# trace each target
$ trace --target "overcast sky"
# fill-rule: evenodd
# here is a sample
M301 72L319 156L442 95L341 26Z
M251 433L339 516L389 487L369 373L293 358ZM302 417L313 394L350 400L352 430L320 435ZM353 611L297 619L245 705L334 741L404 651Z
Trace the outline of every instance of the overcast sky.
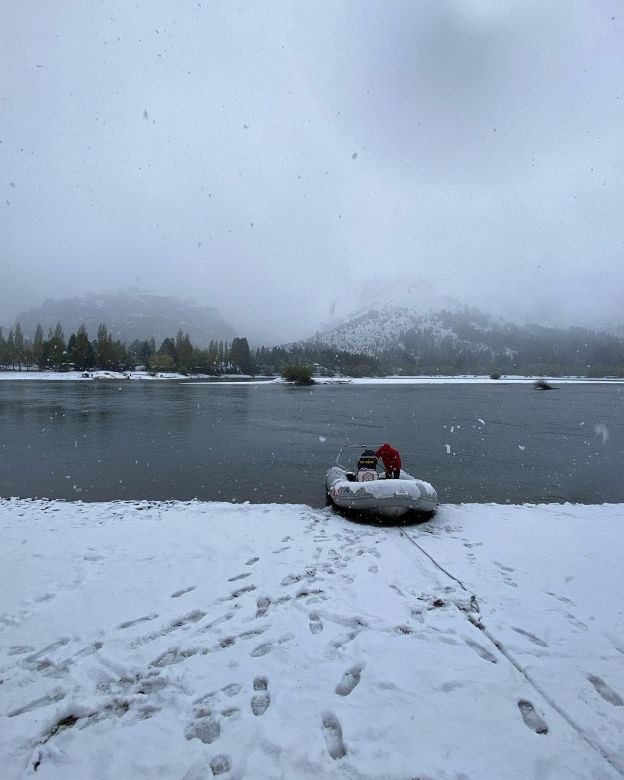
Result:
M510 317L547 317L554 321L624 320L624 9L609 0L452 0L281 2L78 0L3 0L0 17L0 322L9 322L20 310L52 297L133 286L218 306L227 320L251 335L256 328L283 337L307 334L364 280L409 275L432 282L439 291Z

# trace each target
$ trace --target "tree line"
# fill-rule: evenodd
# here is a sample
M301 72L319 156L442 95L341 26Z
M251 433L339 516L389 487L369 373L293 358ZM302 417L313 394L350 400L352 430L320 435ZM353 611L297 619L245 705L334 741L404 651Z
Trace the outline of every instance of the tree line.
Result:
M0 368L19 371L32 369L60 371L76 370L83 371L97 370L120 371L133 370L140 366L153 372L170 372L220 374L228 372L248 373L253 367L252 357L246 338L234 338L232 342L212 340L206 350L194 347L188 334L180 330L174 338L165 338L157 348L154 338L137 340L127 345L113 336L105 323L100 324L95 338L91 340L83 324L66 339L61 323L50 329L45 338L42 326L38 324L32 339L26 338L19 322L6 335L0 326Z
M400 367L406 373L422 374L437 373L448 375L463 373L489 374L493 371L504 374L533 375L551 375L624 376L624 340L608 333L577 327L563 329L534 324L521 326L510 323L494 323L490 317L475 310L468 310L461 312L443 312L439 314L438 329L424 327L411 329L401 334L401 347L384 354L384 362ZM440 336L440 329L448 331L450 335Z
M230 373L275 375L292 366L306 366L316 375L379 376L394 373L413 374L486 374L553 375L624 376L624 339L580 328L560 329L539 326L493 325L487 316L472 312L454 313L442 312L439 324L448 331L442 336L439 329L416 328L403 332L395 348L385 350L375 356L344 351L324 344L307 342L297 344L250 349L247 338L234 338L231 342L211 340L207 348L196 348L187 332L179 330L175 337L167 337L157 346L154 338L126 343L114 338L106 324L101 322L92 341L83 324L66 339L60 322L45 335L42 326L37 324L33 339L26 338L19 323L5 335L0 327L0 368L14 370L93 370L126 371L142 367L152 372L218 375Z
M250 348L246 337L234 338L231 342L213 339L205 349L194 346L188 333L179 330L175 337L166 337L157 348L155 339L135 340L128 345L114 338L106 324L100 323L95 339L91 340L83 324L66 339L60 322L50 329L45 338L42 326L37 325L33 339L26 339L19 322L5 336L0 326L0 368L19 371L32 369L60 371L78 370L83 372L92 370L127 371L142 367L154 373L163 372L216 375L231 373L272 375L280 373L287 366L308 366L316 373L329 375L340 374L355 376L379 375L383 373L378 359L324 347L300 345Z

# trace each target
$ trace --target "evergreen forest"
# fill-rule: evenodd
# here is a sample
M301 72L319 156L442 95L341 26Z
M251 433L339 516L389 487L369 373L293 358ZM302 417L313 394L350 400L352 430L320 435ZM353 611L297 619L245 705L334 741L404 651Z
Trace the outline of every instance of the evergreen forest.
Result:
M211 340L206 348L195 347L188 333L180 330L157 345L154 338L126 343L114 338L106 324L101 323L92 339L83 324L66 338L60 322L45 335L40 324L28 338L18 323L6 333L0 326L0 369L20 371L41 370L89 372L95 370L122 372L141 368L154 374L172 372L218 376L226 374L276 375L293 366L306 366L316 376L381 376L391 374L419 375L500 374L559 376L563 375L624 377L624 338L580 328L559 329L536 326L518 326L509 324L493 329L476 321L474 311L470 317L444 312L443 317L448 336L425 328L413 329L402 333L396 344L374 355L346 351L314 340L287 345L251 348L246 337L235 337L231 341Z

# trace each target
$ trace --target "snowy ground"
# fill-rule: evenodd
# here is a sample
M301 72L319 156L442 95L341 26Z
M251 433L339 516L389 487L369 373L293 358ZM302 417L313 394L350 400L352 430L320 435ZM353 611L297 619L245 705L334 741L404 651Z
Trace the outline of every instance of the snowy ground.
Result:
M624 586L621 574L624 549L624 505L444 506L429 523L397 529L354 524L330 512L304 506L185 503L76 503L0 500L3 566L0 571L0 756L4 778L223 778L371 778L376 780L518 778L620 778L624 773Z
M94 380L107 381L132 380L183 380L185 384L212 384L216 385L247 384L286 384L281 378L261 377L250 377L246 375L224 375L217 377L206 375L190 377L179 373L159 373L155 375L142 371L123 372L91 371L86 378L80 371L59 372L49 371L0 371L0 380L79 381L85 382ZM533 383L538 377L504 376L496 381L487 376L461 375L463 376L397 376L356 378L340 377L318 377L314 380L320 384L356 384L360 385L381 384L401 385L408 384L501 384ZM615 378L597 379L570 377L541 377L554 384L606 384L617 383L624 384L624 380Z
M135 380L139 379L146 380L171 379L188 379L186 375L173 372L162 372L152 376L149 372L141 371L115 372L103 371L91 371L87 372L73 371L62 372L52 371L0 371L0 380L27 380L50 381L79 381L84 382L96 380L105 381Z

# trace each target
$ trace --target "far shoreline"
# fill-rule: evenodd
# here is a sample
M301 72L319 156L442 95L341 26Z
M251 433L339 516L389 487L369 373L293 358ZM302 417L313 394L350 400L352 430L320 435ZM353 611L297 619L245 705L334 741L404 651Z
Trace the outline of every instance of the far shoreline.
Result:
M30 371L0 370L0 381L97 382L159 381L174 381L186 385L256 385L261 384L290 385L294 384L274 376L257 376L237 374L211 375L186 375L178 373L160 372L154 374L143 371L114 372L110 371L91 371L87 372L73 371L62 372L50 371ZM349 377L345 376L327 377L314 377L314 385L361 385L476 384L504 385L533 383L539 379L558 384L624 384L624 379L615 377L586 377L570 375L562 376L542 376L504 375L497 379L484 375L462 374L464 375L393 375L381 377Z

